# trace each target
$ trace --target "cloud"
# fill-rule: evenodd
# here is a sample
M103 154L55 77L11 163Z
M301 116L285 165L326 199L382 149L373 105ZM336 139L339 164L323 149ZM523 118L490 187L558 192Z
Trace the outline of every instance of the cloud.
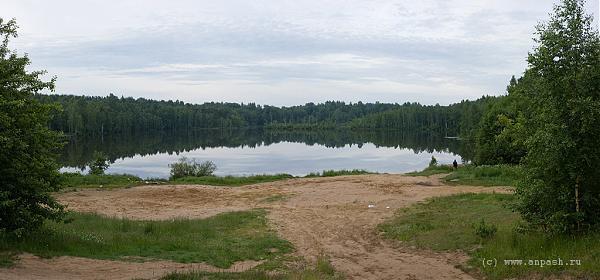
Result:
M526 66L525 59L533 43L531 39L535 23L546 19L553 6L546 0L524 1L507 0L391 1L384 0L370 1L335 0L329 1L244 1L240 0L208 1L59 1L48 2L17 0L4 4L0 16L5 18L16 17L21 27L21 37L14 43L18 49L29 53L36 68L45 68L59 77L57 91L61 93L104 95L114 91L127 96L140 96L165 99L177 99L193 102L216 101L249 102L284 105L331 100L440 103L445 104L483 95L502 93L510 76L520 74Z

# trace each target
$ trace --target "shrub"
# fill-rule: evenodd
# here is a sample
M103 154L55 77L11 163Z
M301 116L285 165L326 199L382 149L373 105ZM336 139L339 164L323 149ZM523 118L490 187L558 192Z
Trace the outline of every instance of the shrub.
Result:
M432 155L431 160L429 163L429 167L433 167L437 166L438 162L436 158L433 156Z
M172 179L176 179L186 177L195 177L212 176L217 167L212 161L206 161L199 163L194 159L189 159L185 157L181 157L178 162L169 165L171 169L170 174Z
M497 230L497 227L493 224L487 224L484 219L480 219L482 220L476 225L475 226L475 234L483 239L488 239L492 237L496 234Z
M99 152L95 151L93 155L93 160L88 163L89 169L90 167L89 174L94 175L103 175L105 171L109 166L109 162L107 157L101 152Z

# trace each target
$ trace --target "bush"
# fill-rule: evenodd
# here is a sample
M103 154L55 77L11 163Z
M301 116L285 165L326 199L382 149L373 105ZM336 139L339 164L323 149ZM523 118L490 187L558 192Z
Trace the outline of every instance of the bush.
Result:
M88 163L89 169L90 167L89 174L94 175L103 175L105 171L109 166L108 158L101 152L100 152L95 151L93 155L93 160Z
M430 167L434 167L437 166L438 162L436 158L433 156L432 156L428 166Z
M488 239L492 237L496 234L497 230L496 226L492 224L487 224L483 218L482 218L480 222L476 225L475 226L475 234L483 239Z
M176 179L186 177L196 177L211 176L217 168L215 164L211 161L206 161L199 163L194 159L189 159L185 157L181 157L178 162L169 165L171 169L170 174L172 179Z

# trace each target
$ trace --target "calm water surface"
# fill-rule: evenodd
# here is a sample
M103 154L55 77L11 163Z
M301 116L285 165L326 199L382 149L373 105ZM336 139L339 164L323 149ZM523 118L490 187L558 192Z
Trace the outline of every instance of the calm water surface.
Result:
M305 175L311 172L333 169L364 169L377 172L398 173L420 170L426 167L433 155L442 163L450 163L454 160L468 159L468 148L458 141L430 135L409 135L398 132L380 131L372 132L342 131L277 132L256 130L223 131L219 130L204 130L191 133L179 133L140 135L126 135L113 138L99 138L73 139L66 147L61 158L64 171L85 171L85 165L92 157L93 151L101 151L108 155L112 163L107 172L111 174L131 174L146 178L160 177L165 178L169 176L169 165L183 156L200 160L212 160L217 166L216 175L241 175L287 173L294 175Z

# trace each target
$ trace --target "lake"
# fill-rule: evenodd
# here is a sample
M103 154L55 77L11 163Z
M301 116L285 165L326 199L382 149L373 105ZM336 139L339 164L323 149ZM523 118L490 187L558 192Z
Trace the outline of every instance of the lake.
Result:
M376 172L401 173L424 169L434 155L440 163L448 164L455 160L470 160L469 147L460 141L439 136L410 134L397 131L358 131L344 130L280 131L242 129L238 130L202 130L180 133L157 133L126 135L115 137L96 137L74 138L66 145L59 161L63 166L62 171L85 171L86 163L91 160L94 151L100 151L107 155L111 163L107 173L112 174L131 174L144 178L167 178L169 174L169 164L175 162L183 156L201 161L208 160L215 162L218 168L215 175L242 175L286 173L299 176L318 171L334 169L363 169Z

